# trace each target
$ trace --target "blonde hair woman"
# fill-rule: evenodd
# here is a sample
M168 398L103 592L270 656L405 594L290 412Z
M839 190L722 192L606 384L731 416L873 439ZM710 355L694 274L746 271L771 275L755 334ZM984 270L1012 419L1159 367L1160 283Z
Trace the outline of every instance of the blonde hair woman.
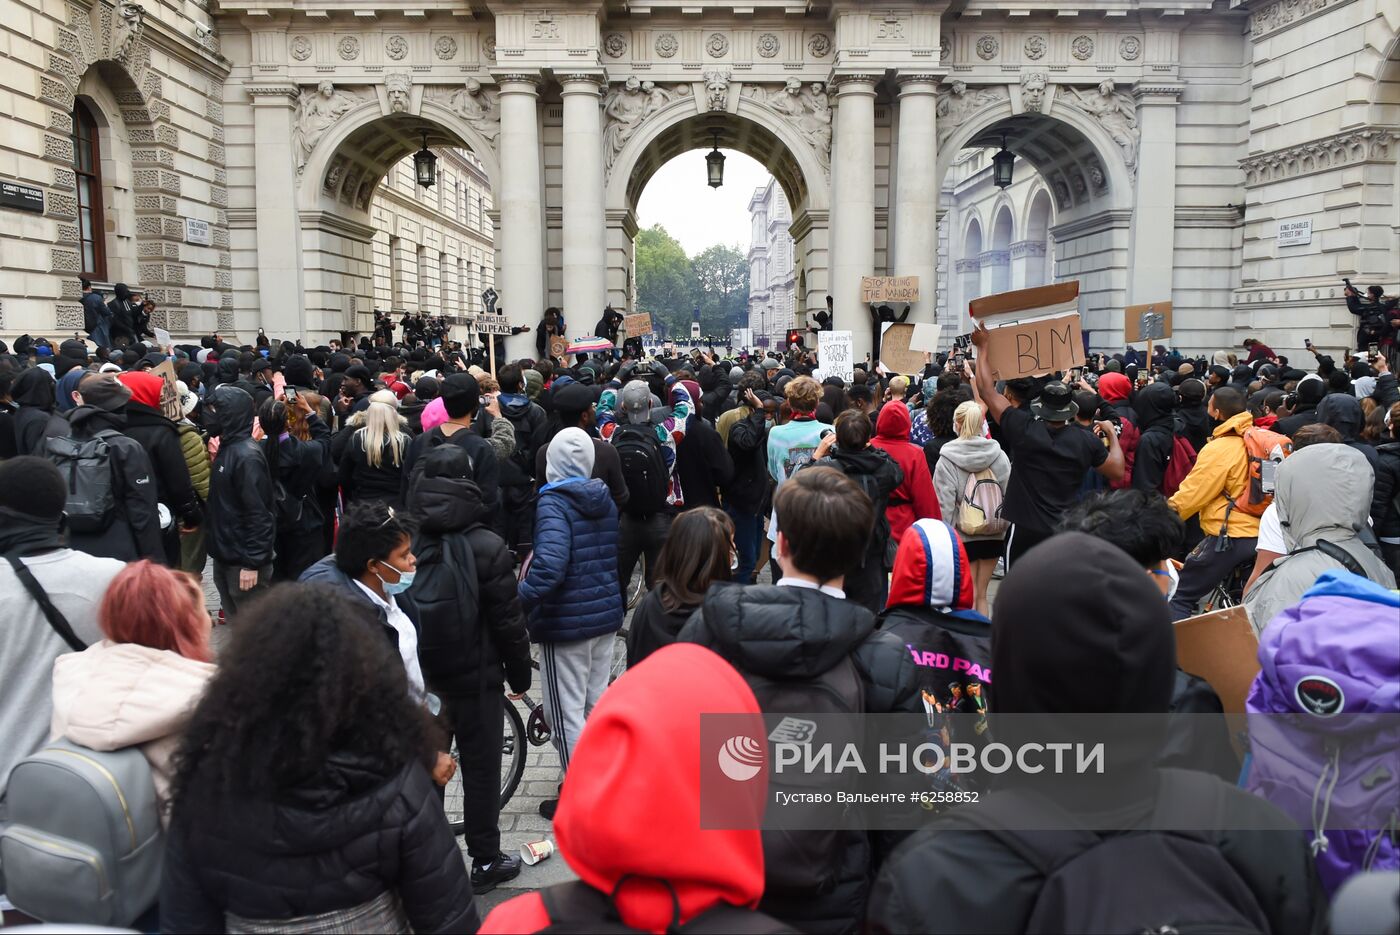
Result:
M945 522L952 527L964 544L971 569L976 593L976 610L985 616L989 614L987 591L1005 536L1005 530L994 531L999 524L989 521L973 533L965 529L961 507L966 498L970 478L986 471L985 479L993 481L998 489L992 496L997 502L1003 497L1010 474L1010 462L998 442L984 436L984 415L981 407L975 400L960 403L954 412L953 423L956 437L943 445L934 471L933 480ZM990 521L999 517L986 517Z
M411 440L406 431L406 421L398 413L398 400L390 390L379 390L370 396L368 407L347 421L348 442L337 457L339 480L344 503L377 500L399 509L403 506L401 492L404 456Z

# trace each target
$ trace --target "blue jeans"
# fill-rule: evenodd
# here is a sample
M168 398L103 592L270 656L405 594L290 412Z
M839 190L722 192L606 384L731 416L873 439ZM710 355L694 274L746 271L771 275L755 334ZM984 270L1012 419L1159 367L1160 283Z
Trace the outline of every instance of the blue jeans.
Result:
M734 539L738 554L738 566L731 576L731 580L745 584L751 583L761 540L765 533L762 516L744 512L726 505L725 512L730 516L735 528Z

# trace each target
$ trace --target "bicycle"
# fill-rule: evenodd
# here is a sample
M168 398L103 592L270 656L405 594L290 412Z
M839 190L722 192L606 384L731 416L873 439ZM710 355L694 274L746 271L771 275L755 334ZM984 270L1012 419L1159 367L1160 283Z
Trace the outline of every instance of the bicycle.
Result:
M503 694L503 727L501 781L499 804L503 809L517 790L525 770L529 746L542 746L550 741L550 732L542 706L531 698L527 692L518 700L529 709L529 717L523 719L517 703ZM459 836L465 831L464 803L464 791L461 786L460 773L461 756L455 736L449 753L459 767L444 789L444 808L452 834Z
M1252 559L1238 565L1207 594L1201 609L1202 614L1239 606L1243 600L1244 586L1253 570L1254 560Z

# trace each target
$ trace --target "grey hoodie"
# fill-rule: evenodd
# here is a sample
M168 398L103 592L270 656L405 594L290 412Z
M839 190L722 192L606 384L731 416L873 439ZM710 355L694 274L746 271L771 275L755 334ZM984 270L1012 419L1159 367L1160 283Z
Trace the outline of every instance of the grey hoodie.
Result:
M562 430L550 441L546 455L546 480L551 485L569 478L587 479L591 477L595 459L595 451L591 438L581 429L570 427Z
M1245 609L1256 633L1261 633L1279 612L1297 603L1322 573L1343 567L1341 562L1312 547L1322 539L1345 550L1365 571L1369 579L1387 588L1395 588L1395 579L1383 561L1362 542L1358 535L1367 525L1375 477L1362 453L1346 445L1320 444L1307 447L1286 459L1278 469L1275 503L1288 551L1262 574L1245 597Z
M990 468L998 485L1005 491L1011 469L1009 459L999 444L990 438L979 437L970 439L956 438L945 443L940 450L940 455L933 474L933 482L943 517L950 525L956 522L958 498L964 493L969 475ZM969 537L959 533L960 537L971 542L980 539L999 539L1003 536Z

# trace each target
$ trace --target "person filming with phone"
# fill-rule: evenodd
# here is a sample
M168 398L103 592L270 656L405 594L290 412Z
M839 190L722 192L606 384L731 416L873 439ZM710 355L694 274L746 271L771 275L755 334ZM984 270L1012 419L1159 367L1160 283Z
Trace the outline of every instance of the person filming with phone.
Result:
M1374 285L1367 287L1365 299L1348 278L1344 280L1345 284L1344 295L1348 309L1358 320L1356 347L1384 354L1393 370L1396 366L1396 351L1397 335L1400 330L1400 297L1385 295L1383 287Z

